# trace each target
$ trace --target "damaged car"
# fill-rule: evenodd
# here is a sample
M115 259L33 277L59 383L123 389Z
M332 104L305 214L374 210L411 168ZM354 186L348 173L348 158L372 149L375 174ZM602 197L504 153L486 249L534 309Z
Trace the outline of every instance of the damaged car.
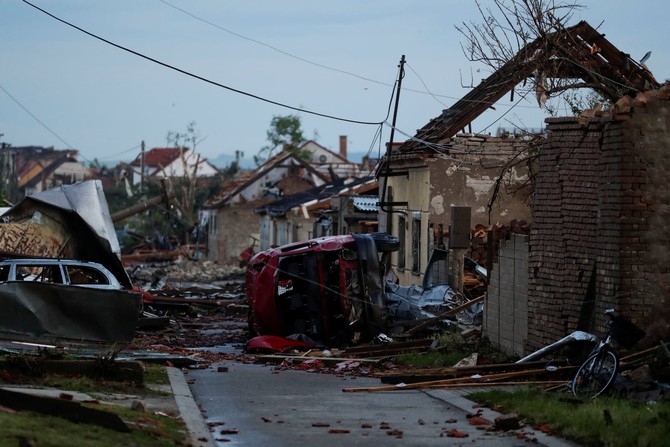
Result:
M332 345L352 343L371 338L386 330L388 322L388 314L384 296L384 280L387 270L389 254L399 248L399 238L383 233L329 236L295 243L258 253L249 260L245 281L249 308L249 327L252 335L277 335L286 336L298 334L312 340Z
M102 265L94 262L45 258L20 258L0 260L0 299L3 311L0 315L0 338L51 342L56 339L67 340L74 342L97 342L106 343L129 342L133 338L142 307L141 294L126 290L111 272Z
M467 324L480 324L483 308L481 297L468 306L472 293L482 294L488 272L469 258L465 258L465 274L475 278L476 288L466 287L461 294L448 286L448 250L435 248L432 253L421 284L398 286L390 269L390 254L399 248L399 238L382 233L330 236L291 244L257 253L248 263L246 277L246 290L249 309L249 329L252 336L283 336L331 346L355 344L411 329L429 318L441 323L443 315ZM441 325L433 325L426 329L439 329Z
M120 259L120 249L101 182L96 179L69 185L63 185L27 196L3 214L0 220L0 255L5 262L0 283L0 338L15 341L44 342L56 345L91 342L108 344L127 343L132 339L141 311L142 299L140 294L132 291L133 285ZM19 269L19 263L28 264L30 260L44 265L24 265Z

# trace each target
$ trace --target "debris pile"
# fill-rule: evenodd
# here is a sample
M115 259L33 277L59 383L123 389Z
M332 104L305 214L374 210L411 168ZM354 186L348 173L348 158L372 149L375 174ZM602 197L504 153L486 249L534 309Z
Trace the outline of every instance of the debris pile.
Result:
M216 262L207 260L199 261L190 260L182 257L177 257L174 261L158 263L142 263L129 266L127 268L132 279L137 283L158 286L165 285L166 282L173 283L197 283L210 284L216 282L238 279L242 279L245 271L241 268L233 265L222 265Z

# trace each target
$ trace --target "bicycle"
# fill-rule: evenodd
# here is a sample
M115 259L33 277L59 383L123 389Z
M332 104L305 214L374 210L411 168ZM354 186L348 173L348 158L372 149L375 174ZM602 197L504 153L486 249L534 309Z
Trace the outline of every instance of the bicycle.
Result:
M615 317L615 309L606 309L605 313L610 319L606 322L608 329L606 337L599 342L577 371L571 383L571 390L574 396L587 396L594 398L607 391L617 376L619 365L619 357L610 345L613 339L626 348L630 348L644 336L644 332L628 320L622 317Z

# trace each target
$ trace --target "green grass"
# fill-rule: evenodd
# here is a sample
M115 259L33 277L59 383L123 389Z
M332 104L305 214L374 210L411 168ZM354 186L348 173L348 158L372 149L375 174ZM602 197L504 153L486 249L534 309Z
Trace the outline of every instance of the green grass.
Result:
M503 413L518 413L530 426L547 425L561 437L574 441L585 447L597 447L601 446L616 447L645 447L670 446L670 401L642 404L634 403L624 398L608 397L584 400L576 399L566 393L545 393L533 388L524 387L514 391L495 390L475 393L468 396L472 400L490 406Z
M492 363L501 363L506 361L503 355L488 344L487 340L478 338L473 341L466 341L458 332L444 334L437 339L437 347L431 351L405 354L400 355L394 358L394 361L402 365L415 368L448 367L452 366L466 357L470 356L473 352L477 352L482 357L490 358Z
M123 433L89 424L82 424L74 423L58 417L28 412L19 412L12 414L0 412L0 447L23 445L19 443L20 439L31 440L32 444L24 444L45 447L61 447L74 446L83 447L128 446L167 447L185 445L184 429L180 421L161 416L138 412L118 407L104 407L99 405L95 408L113 411L120 414L122 418L131 428L131 433Z
M441 353L443 352L431 352L406 354L401 355L395 358L396 362L402 365L409 366L415 368L447 367L453 365L468 355L457 350L457 352Z
M80 447L134 446L151 447L170 447L187 445L186 430L181 420L168 416L147 412L136 411L119 405L85 404L86 406L118 414L131 428L131 433L123 433L90 424L78 424L59 417L24 411L10 412L0 411L0 447L23 445L19 440L26 439L33 443L24 444L45 447L75 446ZM143 396L155 396L165 394L149 389L152 384L164 385L170 383L164 366L145 364L144 385L134 383L96 380L88 377L75 377L50 374L37 377L21 377L19 382L3 383L0 379L0 385L27 385L56 388L68 391L77 391L87 393L119 393L137 395L141 402Z

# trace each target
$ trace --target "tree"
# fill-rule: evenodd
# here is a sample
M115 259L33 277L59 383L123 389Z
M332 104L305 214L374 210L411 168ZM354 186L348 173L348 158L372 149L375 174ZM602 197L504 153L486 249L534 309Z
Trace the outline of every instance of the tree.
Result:
M455 28L466 38L462 48L467 58L472 62L482 63L495 71L508 64L518 68L517 72L528 73L528 68L532 68L532 75L522 83L534 92L539 104L552 116L560 109L577 115L587 108L614 103L626 95L634 95L639 90L652 87L656 82L651 75L639 75L645 68L621 52L622 58L607 55L597 58L602 49L589 41L589 30L583 36L579 30L575 31L581 25L569 26L575 13L585 7L575 1L539 0L491 0L492 7L485 8L476 0L482 23L464 22ZM553 98L557 99L552 104L548 101Z
M491 7L484 8L479 0L474 0L483 22L465 22L455 28L466 38L461 48L469 61L483 64L492 70L509 76L499 82L509 82L509 77L526 88L523 97L533 91L539 103L551 116L563 111L579 116L585 109L598 108L654 84L653 76L644 74L643 67L622 53L621 61L609 60L603 56L599 58L602 49L582 37L579 30L589 28L588 24L569 25L575 13L584 7L574 1L538 0L491 0ZM524 164L529 167L529 183L523 186L526 191L532 192L533 176L533 162L542 151L536 136L528 135L526 147L501 166L500 181L517 166ZM638 65L640 70L627 70ZM551 98L556 98L554 102L547 102Z
M258 154L254 156L254 160L257 165L270 158L283 150L294 152L299 158L308 159L312 156L308 151L301 151L300 146L305 140L301 126L301 121L299 116L295 115L287 115L285 116L275 115L271 121L270 126L266 133L267 140L270 144L261 148Z
M577 10L584 9L582 5L572 2L557 2L553 0L493 0L493 8L484 8L479 0L475 2L483 22L465 22L455 28L465 37L465 43L461 45L464 53L469 61L481 63L495 71L505 65L530 44L538 40L544 41L544 48L559 46L561 37L556 31L563 31ZM577 79L566 77L552 77L557 71L556 65L572 63L568 60L543 58L540 50L536 50L541 54L528 56L533 57L536 64L535 76L532 80L540 106L544 106L548 98L560 92L586 86Z

